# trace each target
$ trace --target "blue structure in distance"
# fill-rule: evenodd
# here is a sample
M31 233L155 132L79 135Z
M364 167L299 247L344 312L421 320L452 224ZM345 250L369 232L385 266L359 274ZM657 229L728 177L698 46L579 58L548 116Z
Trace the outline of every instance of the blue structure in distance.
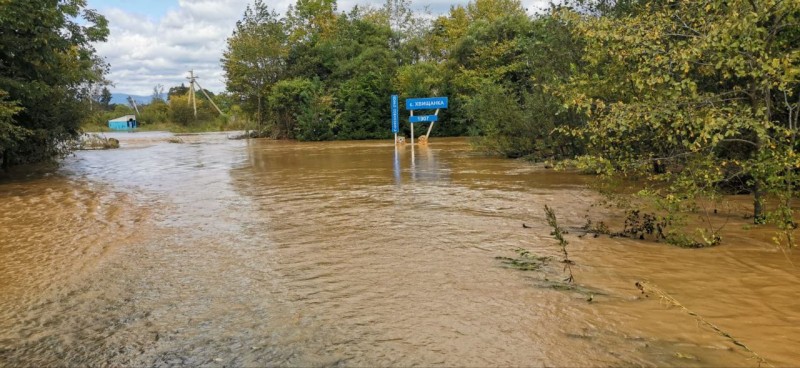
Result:
M419 116L410 116L409 120L411 124L412 123L414 123L435 122L439 120L437 115L421 115Z
M424 110L443 109L448 108L448 97L432 97L430 98L414 98L406 99L406 110Z
M112 130L117 130L121 131L126 130L130 130L134 129L138 127L138 122L135 115L124 115L126 116L119 117L108 121L108 127Z

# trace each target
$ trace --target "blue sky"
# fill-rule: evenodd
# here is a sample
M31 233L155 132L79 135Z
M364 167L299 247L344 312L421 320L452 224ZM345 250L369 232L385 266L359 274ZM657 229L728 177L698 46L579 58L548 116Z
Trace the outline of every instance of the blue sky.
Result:
M163 85L165 90L184 82L189 70L194 70L202 86L214 92L224 91L224 75L219 62L227 40L251 0L87 0L88 7L97 10L108 18L111 33L107 42L96 45L97 51L112 66L108 78L115 84L110 88L112 92L145 95L152 94L154 85ZM412 7L420 9L426 6L434 13L445 13L451 5L466 4L469 0L411 0ZM385 0L338 0L338 10L347 11L355 4L381 6ZM297 0L266 0L267 5L284 15L288 6ZM523 5L531 11L547 5L548 0L522 0Z
M102 11L112 8L122 9L127 12L142 14L147 16L152 19L158 19L164 16L169 8L177 8L177 1L159 0L132 0L128 1L110 0L88 0L88 7Z

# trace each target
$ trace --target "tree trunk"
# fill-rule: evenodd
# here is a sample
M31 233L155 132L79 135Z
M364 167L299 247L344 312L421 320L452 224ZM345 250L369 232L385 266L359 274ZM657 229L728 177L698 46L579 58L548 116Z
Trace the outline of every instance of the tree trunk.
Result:
M10 161L9 156L10 158L10 152L9 150L5 150L0 157L0 169L1 169L6 172L9 170L10 165Z
M764 199L764 182L757 175L753 175L753 189L754 203L753 218L754 224L761 224L765 223ZM751 104L754 114L759 108L762 100L763 100L766 108L766 114L765 118L767 122L771 120L771 108L770 93L769 89L766 89L764 94L759 94L759 90L756 83L754 81L750 87L750 94ZM758 155L762 147L762 139L756 134L755 140L756 148L753 155Z
M262 108L262 97L259 93L258 98L258 113L257 111L258 116L257 118L259 134L261 134L262 116L261 110Z
M763 205L764 198L764 194L758 179L755 179L753 187L754 201L754 207L753 218L754 224L761 224L765 223L765 217Z

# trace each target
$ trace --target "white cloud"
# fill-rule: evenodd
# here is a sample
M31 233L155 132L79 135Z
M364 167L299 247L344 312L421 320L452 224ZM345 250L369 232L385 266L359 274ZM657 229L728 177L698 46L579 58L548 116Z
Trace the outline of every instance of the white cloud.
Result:
M177 0L177 6L170 9L158 20L141 13L126 11L113 7L100 10L108 19L111 33L107 42L96 45L99 55L106 58L112 67L109 77L115 85L112 91L145 95L151 94L154 86L160 84L167 88L184 83L190 69L200 76L199 82L203 87L216 92L224 91L224 75L219 61L226 46L226 40L231 34L236 23L241 17L246 7L253 0ZM427 4L434 13L446 12L453 4L466 4L468 0L432 0L426 1L412 0L414 8L421 8ZM339 11L347 11L355 4L371 3L379 7L384 0L339 0ZM265 1L273 10L284 15L287 8L294 0ZM526 0L522 3L531 13L547 6L548 0Z
M111 32L108 41L96 46L99 54L111 64L110 80L115 84L114 91L147 95L151 93L155 85L160 84L168 88L184 82L189 70L193 69L200 78L200 83L206 88L216 92L224 90L224 82L219 60L225 47L225 42L250 0L179 0L177 7L167 11L162 18L154 20L145 15L112 8L103 10L104 15L108 18Z

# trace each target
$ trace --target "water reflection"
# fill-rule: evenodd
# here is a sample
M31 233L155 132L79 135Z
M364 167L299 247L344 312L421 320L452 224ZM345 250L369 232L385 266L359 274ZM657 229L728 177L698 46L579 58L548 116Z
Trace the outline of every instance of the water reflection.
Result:
M399 149L398 144L395 144L394 151L393 169L395 181L395 185L399 186L402 184L401 171L400 160Z
M432 147L426 144L411 147L412 153L412 166L411 171L412 177L412 181L429 182L439 182L443 184L448 182L450 178L449 173L449 169L444 161L440 160L439 156L442 150L448 148L439 148L435 146ZM414 156L415 150L419 150L419 156Z

